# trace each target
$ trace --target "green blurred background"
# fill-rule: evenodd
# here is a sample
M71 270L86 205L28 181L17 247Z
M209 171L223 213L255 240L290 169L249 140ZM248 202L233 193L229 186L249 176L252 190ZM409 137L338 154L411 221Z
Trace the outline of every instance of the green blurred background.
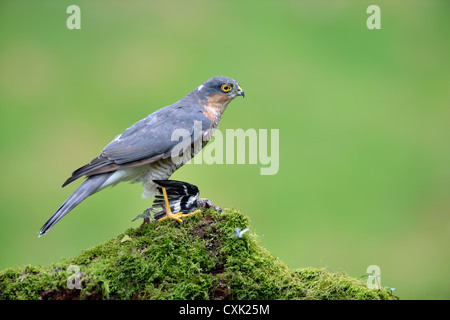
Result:
M261 235L261 244L293 268L310 266L325 267L334 272L345 272L354 277L365 275L367 266L375 264L381 268L381 285L396 288L395 294L404 299L449 299L450 189L450 29L448 1L49 1L4 1L0 3L0 141L1 145L0 240L0 269L28 264L48 264L102 242L141 222L131 220L150 205L150 201L141 199L142 186L122 184L89 198L56 225L45 237L37 238L39 228L80 182L61 190L61 185L72 171L98 155L102 148L127 127L159 108L175 102L204 81L218 74L235 78L245 90L246 98L233 100L222 119L219 129L280 129L280 167L277 175L260 176L260 165L187 165L171 177L199 185L202 194L221 207L236 207L250 217L252 230ZM81 30L68 30L66 7L75 3L81 7ZM381 30L368 30L366 9L372 3L381 7Z

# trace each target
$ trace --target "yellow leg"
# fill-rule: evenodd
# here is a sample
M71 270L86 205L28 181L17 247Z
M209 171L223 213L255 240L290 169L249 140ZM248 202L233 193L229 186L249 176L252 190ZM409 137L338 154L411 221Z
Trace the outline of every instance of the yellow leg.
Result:
M175 213L175 214L171 211L169 203L166 189L163 187L162 186L163 197L165 202L166 212L166 216L158 220L159 221L169 218L177 221L180 223L182 223L183 222L181 218L182 217L187 217L196 214L201 213L201 210L197 210L193 212L188 214L184 214L181 212Z
M201 210L196 210L192 212L187 214L182 214L183 218L186 217L187 217L191 216L195 214L200 214L201 212Z

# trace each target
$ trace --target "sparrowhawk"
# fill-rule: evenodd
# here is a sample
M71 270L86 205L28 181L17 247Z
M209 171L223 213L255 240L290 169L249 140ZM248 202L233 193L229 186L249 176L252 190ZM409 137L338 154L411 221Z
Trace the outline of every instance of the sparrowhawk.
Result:
M72 174L64 183L63 187L85 175L86 179L56 211L41 228L39 236L44 235L55 224L69 212L89 196L108 187L124 181L130 181L134 183L143 182L143 198L152 197L156 193L158 186L153 180L167 180L172 174L200 151L196 146L204 147L211 137L229 103L237 96L244 96L244 92L235 80L221 76L217 76L206 81L180 100L171 105L159 109L131 126L118 136L103 149L100 155L87 164L76 170ZM192 152L183 152L182 157L177 150L174 158L174 151L179 145L179 140L172 138L172 133L178 129L182 129L190 135L187 147ZM165 209L167 217L181 222L182 214L172 213L170 207ZM200 127L201 135L195 135L196 125ZM167 201L166 189L162 186L163 195Z

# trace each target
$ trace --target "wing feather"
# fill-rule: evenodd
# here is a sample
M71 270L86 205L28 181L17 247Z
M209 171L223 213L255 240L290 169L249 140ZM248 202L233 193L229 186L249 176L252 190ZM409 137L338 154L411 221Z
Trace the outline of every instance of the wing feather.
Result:
M180 142L178 140L172 141L172 134L174 130L179 129L187 130L191 136L192 142L194 138L194 129L195 121L200 121L202 129L202 137L206 130L210 129L211 125L211 120L202 113L206 110L197 102L193 101L188 96L174 104L158 110L132 125L107 145L102 151L100 155L89 163L73 172L63 185L63 187L83 176L88 176L117 170L123 168L138 166L154 162L170 154L171 150Z

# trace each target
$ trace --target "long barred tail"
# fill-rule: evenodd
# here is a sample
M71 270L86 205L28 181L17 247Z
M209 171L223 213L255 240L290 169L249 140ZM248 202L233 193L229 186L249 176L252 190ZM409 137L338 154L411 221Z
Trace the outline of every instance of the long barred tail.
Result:
M89 177L84 183L80 185L76 191L72 193L69 197L56 211L47 221L41 228L39 233L39 237L45 234L61 219L68 213L85 199L89 196L95 193L104 182L110 177L112 173L106 173Z

